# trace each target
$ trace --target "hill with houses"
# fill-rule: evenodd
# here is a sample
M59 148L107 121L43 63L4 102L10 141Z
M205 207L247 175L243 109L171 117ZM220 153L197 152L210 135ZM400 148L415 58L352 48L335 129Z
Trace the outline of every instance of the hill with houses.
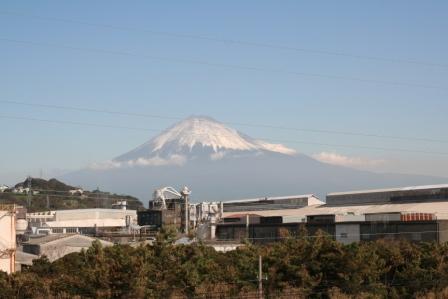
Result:
M29 178L12 186L8 186L2 185L0 189L0 204L16 204L28 207L28 211L35 212L51 210L91 208L111 208L115 202L126 200L129 209L139 209L144 206L139 199L135 197L102 191L98 189L90 191L77 187L72 186L53 178L48 180L37 178Z

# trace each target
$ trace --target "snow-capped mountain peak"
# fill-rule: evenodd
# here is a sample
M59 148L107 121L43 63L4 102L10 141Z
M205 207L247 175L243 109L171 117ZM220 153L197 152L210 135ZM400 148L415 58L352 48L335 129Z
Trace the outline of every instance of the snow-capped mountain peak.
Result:
M152 140L153 148L153 152L163 149L168 144L172 144L173 143L180 149L185 147L192 150L195 145L200 145L212 148L214 152L218 152L220 149L235 150L253 150L257 148L256 146L241 136L237 131L207 117L191 117L180 122L170 129L166 131Z
M295 155L296 151L280 144L272 144L261 140L257 140L240 133L238 131L208 117L198 116L196 117L191 117L181 121L146 143L127 153L114 159L110 163L111 167L123 166L123 162L126 166L142 165L146 166L153 165L182 164L191 159L206 157L211 160L217 160L229 155L234 154L239 155L243 153L252 154L258 154L267 152L271 152L287 155Z

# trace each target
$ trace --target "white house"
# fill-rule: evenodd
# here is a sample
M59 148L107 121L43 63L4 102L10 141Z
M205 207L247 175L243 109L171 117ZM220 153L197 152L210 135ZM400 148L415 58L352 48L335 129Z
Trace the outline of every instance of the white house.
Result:
M70 193L72 195L82 195L84 192L84 190L80 188L76 189L73 189L68 191L68 193Z

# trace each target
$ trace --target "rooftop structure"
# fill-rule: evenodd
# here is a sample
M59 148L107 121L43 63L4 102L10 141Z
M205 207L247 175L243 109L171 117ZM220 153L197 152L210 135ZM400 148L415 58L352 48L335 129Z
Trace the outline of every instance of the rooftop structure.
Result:
M437 185L415 186L399 188L365 190L345 192L329 193L327 196L326 201L326 205L366 204L373 203L402 202L406 202L415 201L413 202L448 200L448 184L441 185Z
M113 243L77 234L60 234L58 235L51 235L32 238L27 242L23 244L23 252L41 257L40 256L46 255L50 261L54 261L70 253L75 252L79 252L83 249L89 248L96 239L104 246L112 246Z
M33 264L33 260L40 258L36 255L28 253L23 252L23 249L19 250L19 248L16 252L15 269L16 272L22 270L24 266L27 267L32 266Z
M74 209L72 210L62 210L32 213L27 213L27 219L34 233L38 234L43 233L49 234L54 233L76 233L91 234L100 229L114 229L125 228L137 222L137 213L135 210L115 209Z
M227 201L223 203L223 207L224 213L231 212L255 211L272 210L278 210L295 209L318 204L324 204L315 195L311 194L307 194L305 195L299 195L276 197L269 197L250 199L237 200Z

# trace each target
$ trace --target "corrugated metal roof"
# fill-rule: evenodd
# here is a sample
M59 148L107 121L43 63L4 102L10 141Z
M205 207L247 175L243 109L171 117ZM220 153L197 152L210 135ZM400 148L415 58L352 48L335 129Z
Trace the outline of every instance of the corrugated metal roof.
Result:
M65 238L74 236L76 234L52 234L54 235L49 235L45 236L30 238L29 241L25 242L25 244L27 244L38 245L48 243L57 240Z
M263 216L259 214L255 214L251 212L247 213L243 213L231 214L231 212L227 213L228 215L225 216L225 218L239 218L248 216L253 217L258 217Z
M314 194L305 194L303 195L292 195L288 196L268 197L264 197L248 199L232 200L223 202L224 204L229 203L238 203L253 202L257 202L267 200L275 200L296 199L308 198L312 197L316 197L317 198Z
M39 258L37 255L26 253L20 250L17 250L16 253L16 263L24 265L32 265L32 261Z
M407 191L420 190L437 189L448 188L448 184L441 184L437 185L433 185L413 186L397 188L376 189L364 190L351 191L343 192L335 192L327 194L327 196L339 196L343 195L364 194L379 193L392 192Z
M312 215L345 215L349 213L356 215L383 213L392 213L396 212L409 213L426 213L435 214L438 219L448 219L448 201L442 202L407 203L390 203L384 204L362 205L329 206L325 205L316 205L295 209L274 210L254 211L248 211L244 213L255 213L263 217L280 216L291 216L304 217ZM225 212L223 216L225 217L232 214L231 212L227 213Z
M66 241L70 241L70 244L66 244L66 246L76 247L80 246L82 247L86 245L86 242L90 243L96 240L98 240L104 245L113 245L113 243L106 241L90 237L78 234L53 234L55 235L50 235L42 237L37 238L33 238L24 244L40 245L47 244L53 242Z

